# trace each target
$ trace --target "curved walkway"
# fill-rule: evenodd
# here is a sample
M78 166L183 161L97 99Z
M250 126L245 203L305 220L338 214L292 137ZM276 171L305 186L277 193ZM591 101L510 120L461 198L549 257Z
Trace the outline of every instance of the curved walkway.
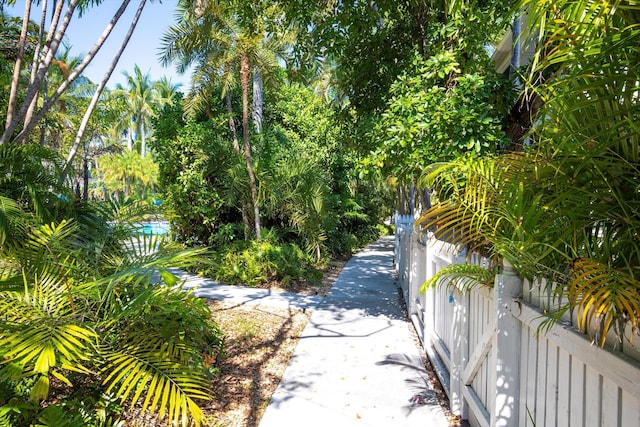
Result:
M345 266L326 297L301 295L293 293L226 285L177 270L171 272L184 280L184 288L196 288L194 292L199 297L228 300L241 304L314 310L281 381L258 427L351 427L412 427L416 426L445 427L449 426L436 397L411 331L412 326L403 315L398 289L394 278L393 255L394 237L385 237L367 247L353 257Z

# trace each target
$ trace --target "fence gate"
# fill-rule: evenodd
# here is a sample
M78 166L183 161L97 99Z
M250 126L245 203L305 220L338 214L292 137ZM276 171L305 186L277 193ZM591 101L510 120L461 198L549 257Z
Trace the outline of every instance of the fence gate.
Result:
M489 408L493 407L495 399L495 371L491 368L495 363L496 320L492 290L478 286L470 292L462 293L452 286L443 285L419 292L425 280L450 264L465 262L466 253L457 251L455 246L414 232L409 242L411 247L410 256L402 260L409 265L405 267L410 273L408 288L409 309L411 318L426 351L449 397L452 412L478 426L489 427L491 418ZM479 263L479 259L472 260Z

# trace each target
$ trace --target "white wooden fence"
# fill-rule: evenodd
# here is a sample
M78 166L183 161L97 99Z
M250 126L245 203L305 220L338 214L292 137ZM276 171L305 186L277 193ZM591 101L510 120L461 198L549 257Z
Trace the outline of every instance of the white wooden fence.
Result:
M507 266L497 278L493 288L478 286L464 294L452 287L442 286L420 293L421 285L440 269L452 263L471 262L481 265L483 260L476 256L467 256L448 243L430 239L414 230L412 217L396 216L396 265L399 283L403 289L409 311L424 347L449 397L452 412L468 420L472 426L535 426L539 427L562 426L589 426L640 427L640 366L637 348L626 346L623 352L606 350L592 344L585 335L564 324L557 324L539 334L539 326L545 319L538 307L548 307L554 303L544 283L526 284Z

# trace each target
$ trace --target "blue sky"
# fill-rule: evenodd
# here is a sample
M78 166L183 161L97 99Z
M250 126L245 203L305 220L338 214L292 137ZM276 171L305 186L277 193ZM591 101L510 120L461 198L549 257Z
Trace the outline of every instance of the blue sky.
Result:
M125 80L122 72L126 71L132 74L136 63L144 73L149 73L152 80L158 80L165 75L174 83L181 83L183 92L188 91L190 76L177 74L174 67L163 68L157 59L163 33L174 21L174 11L178 0L148 0L132 37L107 85L112 88L118 83L124 84ZM103 0L102 4L90 10L80 18L75 15L69 26L66 40L71 46L71 54L80 56L87 53L100 35L122 2L118 0ZM127 30L138 7L138 1L131 1L125 13L120 19L114 30L84 74L95 83L101 81ZM13 7L4 9L13 15L23 16L24 8L24 0L17 0ZM40 18L40 7L34 7L31 14L31 20L38 22Z

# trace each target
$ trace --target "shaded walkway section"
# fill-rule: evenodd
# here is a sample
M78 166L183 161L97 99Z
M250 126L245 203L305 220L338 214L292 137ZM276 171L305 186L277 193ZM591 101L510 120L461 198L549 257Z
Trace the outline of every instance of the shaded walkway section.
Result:
M446 427L448 423L440 407L410 330L411 326L403 316L393 270L393 237L386 237L369 246L350 260L327 295L313 313L286 371L260 423L260 427L315 426L347 427L352 426L393 427L415 426Z

